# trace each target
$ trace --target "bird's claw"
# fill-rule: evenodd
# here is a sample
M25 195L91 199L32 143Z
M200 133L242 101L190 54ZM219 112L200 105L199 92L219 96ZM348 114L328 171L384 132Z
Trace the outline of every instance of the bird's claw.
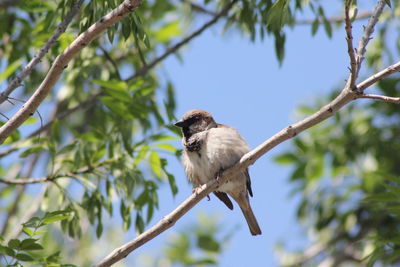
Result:
M201 186L197 186L199 187L195 187L192 189L192 193L198 194L200 192L201 188Z

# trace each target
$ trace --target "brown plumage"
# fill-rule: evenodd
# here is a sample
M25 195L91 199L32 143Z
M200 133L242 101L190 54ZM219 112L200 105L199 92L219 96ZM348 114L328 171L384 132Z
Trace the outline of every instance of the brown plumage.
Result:
M197 109L188 111L175 125L182 128L183 136L182 142L184 147L183 158L183 163L185 168L185 172L190 182L196 187L200 186L215 178L220 171L233 165L249 150L246 142L235 129L228 126L216 123L211 114L202 110ZM219 186L214 193L229 209L233 209L233 205L229 197L230 196L237 202L243 213L252 235L258 235L262 233L251 208L249 201L249 195L253 196L248 168L232 177L225 183Z

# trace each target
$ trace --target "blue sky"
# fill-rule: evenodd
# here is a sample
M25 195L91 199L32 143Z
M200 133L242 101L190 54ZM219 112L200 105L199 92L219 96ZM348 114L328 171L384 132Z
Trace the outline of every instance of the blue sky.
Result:
M251 43L247 37L232 31L221 37L221 23L195 40L182 50L183 63L171 57L159 70L175 83L178 107L176 115L180 116L188 110L194 108L204 109L212 113L217 121L237 128L249 144L252 149L284 127L296 121L295 108L301 104L312 104L318 96L325 96L334 89L343 85L348 73L348 60L347 49L343 29L335 30L333 38L329 40L321 28L317 35L312 38L309 26L299 26L292 30L287 28L286 56L281 68L275 57L273 40L268 38L261 42ZM251 204L264 234L256 238L250 235L243 217L236 205L234 211L228 210L221 202L212 197L211 201L203 200L176 224L174 228L160 236L150 244L138 250L136 255L149 254L157 247L165 243L175 230L179 230L197 219L199 213L220 217L222 223L229 229L237 229L221 259L221 266L277 266L277 261L274 254L274 247L278 241L283 241L288 248L299 248L307 242L307 235L295 219L296 198L290 198L289 193L292 187L287 182L290 169L273 163L272 158L289 147L290 143L283 143L260 159L250 168L254 195ZM165 215L191 194L191 186L187 183L181 163L172 161L169 168L178 181L179 195L171 200L169 189L165 188L160 200L160 209L154 218L155 222Z

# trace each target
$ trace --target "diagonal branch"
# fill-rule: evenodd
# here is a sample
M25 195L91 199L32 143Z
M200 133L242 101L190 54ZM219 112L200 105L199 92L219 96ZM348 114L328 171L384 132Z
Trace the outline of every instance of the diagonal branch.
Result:
M33 57L31 61L25 67L22 72L15 77L4 91L0 93L0 104L7 100L7 97L18 87L22 85L22 81L31 73L33 69L42 59L47 53L52 46L56 43L61 34L65 32L66 29L74 17L78 12L84 0L79 0L75 2L72 8L64 18L58 25L54 33L46 42L39 51L39 53Z
M174 210L149 229L127 243L111 252L108 256L94 266L97 267L103 267L110 266L115 263L124 258L133 251L171 227L185 214L192 208L202 199L210 193L218 188L219 184L223 184L228 178L245 169L256 162L260 157L281 143L294 137L303 131L325 120L333 115L344 106L357 98L357 94L345 86L341 93L333 100L315 113L300 121L283 129L260 145L246 154L234 165L222 172L218 178L203 185L197 192L193 194L182 203ZM373 76L375 83L387 76L384 70ZM365 84L373 85L364 81L357 88L364 88ZM394 65L400 64L400 62Z
M79 35L54 61L48 73L43 81L32 96L20 110L8 121L0 128L0 143L1 145L10 134L14 131L27 119L33 114L54 86L60 77L64 69L68 67L68 63L85 47L92 41L111 26L130 14L141 4L141 0L125 0L125 1L90 27L84 32Z

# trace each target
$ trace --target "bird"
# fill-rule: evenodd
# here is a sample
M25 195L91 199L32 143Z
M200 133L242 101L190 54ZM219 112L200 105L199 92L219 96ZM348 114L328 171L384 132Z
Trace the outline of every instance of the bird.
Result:
M241 157L249 151L247 143L241 136L237 130L229 126L217 123L209 112L198 109L193 109L188 111L183 115L182 119L176 122L175 126L180 127L183 135L182 142L183 147L182 162L184 166L184 170L188 179L194 185L194 190L213 179L216 179L222 171L239 161ZM224 184L219 185L217 189L213 192L217 198L223 202L229 209L233 210L233 205L229 196L235 200L239 206L247 222L251 235L261 235L261 230L250 205L249 196L253 196L248 168L246 169L229 178Z

